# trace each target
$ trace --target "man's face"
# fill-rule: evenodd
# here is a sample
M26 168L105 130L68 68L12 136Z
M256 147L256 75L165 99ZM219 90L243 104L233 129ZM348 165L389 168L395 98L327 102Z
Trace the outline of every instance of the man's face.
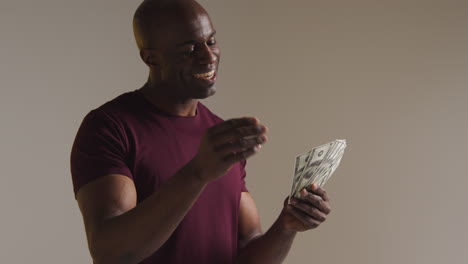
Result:
M159 72L161 80L171 91L167 91L181 99L200 99L208 97L215 93L215 85L220 57L220 51L215 38L215 31L207 14L202 12L195 14L183 16L179 18L174 18L172 23L170 23L158 34L157 44L158 60L157 71Z

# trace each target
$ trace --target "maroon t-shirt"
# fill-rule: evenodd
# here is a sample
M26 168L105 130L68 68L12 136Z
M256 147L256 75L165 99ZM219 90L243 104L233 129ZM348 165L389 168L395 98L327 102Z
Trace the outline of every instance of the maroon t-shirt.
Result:
M197 151L202 137L206 129L222 121L199 102L196 117L183 117L173 116L163 112L150 103L139 91L135 90L121 95L90 112L84 119L78 131L71 153L71 172L75 194L85 184L107 174L122 174L133 180L136 187L138 204L152 194L183 166L193 158ZM239 204L241 192L246 191L245 182L245 161L236 164L226 175L208 184L198 199L166 243L150 257L141 263L148 264L165 263L172 264L193 263L208 264L233 263L237 254Z

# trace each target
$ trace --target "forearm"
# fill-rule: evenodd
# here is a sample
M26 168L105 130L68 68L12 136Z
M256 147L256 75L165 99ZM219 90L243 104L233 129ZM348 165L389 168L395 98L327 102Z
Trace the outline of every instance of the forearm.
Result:
M248 243L241 251L237 259L237 264L248 264L252 263L259 264L279 264L283 262L289 251L296 234L294 231L287 231L281 228L279 223L277 220L266 233Z
M171 235L194 203L206 185L206 183L197 179L193 174L196 174L188 164L180 170L164 184L153 194L146 199L131 210L119 216L107 220L99 225L98 231L91 237L90 244L90 249L96 264L105 264L109 263L118 264L127 264L138 263L148 257L161 247Z

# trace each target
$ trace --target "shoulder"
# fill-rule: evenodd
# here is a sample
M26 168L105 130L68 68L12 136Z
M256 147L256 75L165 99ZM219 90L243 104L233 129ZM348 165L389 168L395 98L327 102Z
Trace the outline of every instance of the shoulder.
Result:
M93 110L103 115L110 119L116 121L127 116L130 112L135 111L136 107L140 104L137 102L136 91L130 91L132 92L127 92L120 95L108 101L97 108Z
M138 104L137 99L135 96L135 91L134 91L121 94L114 98L93 109L85 115L81 125L86 124L95 127L100 127L105 126L107 127L112 126L115 128L121 129L124 125L128 123L127 120L131 119L137 109Z
M110 140L114 140L114 142L119 142L123 145L127 145L127 129L125 129L129 119L129 111L132 107L132 92L128 92L115 97L115 98L88 112L82 120L75 138L74 147L80 146L83 147L90 144L90 142L94 142L94 145L100 142L109 142Z

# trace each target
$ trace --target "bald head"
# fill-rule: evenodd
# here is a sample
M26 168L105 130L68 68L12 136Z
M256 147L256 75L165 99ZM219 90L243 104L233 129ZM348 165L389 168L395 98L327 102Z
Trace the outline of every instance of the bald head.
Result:
M204 15L208 16L206 10L198 3L194 0L144 0L137 9L134 15L133 22L133 29L136 42L139 50L146 48L147 49L156 48L158 43L158 39L163 38L166 30L175 24L180 23L185 23L197 16Z

